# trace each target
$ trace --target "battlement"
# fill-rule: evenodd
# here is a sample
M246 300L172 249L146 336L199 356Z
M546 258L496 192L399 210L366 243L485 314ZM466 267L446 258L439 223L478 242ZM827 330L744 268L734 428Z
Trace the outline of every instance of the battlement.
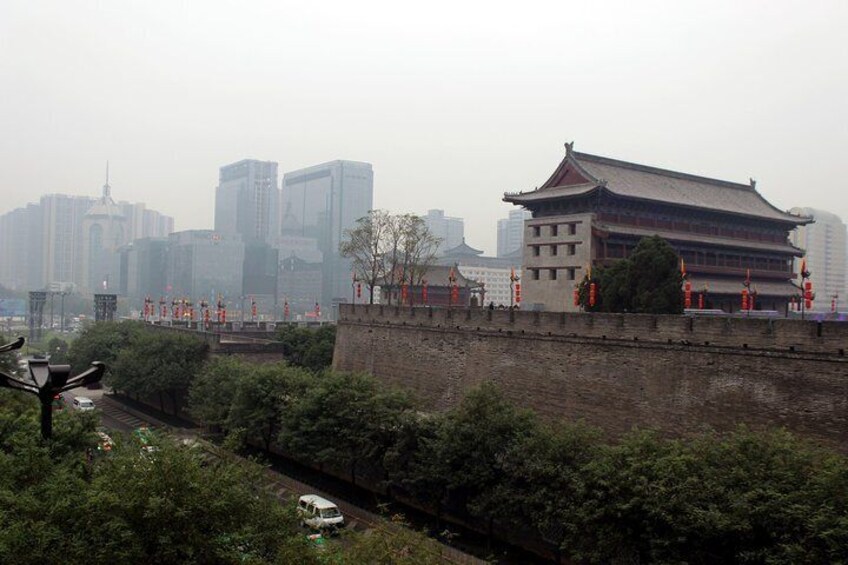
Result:
M617 341L760 350L779 352L824 354L843 358L848 347L848 323L832 321L816 321L731 317L698 317L678 315L618 314L592 313L566 313L476 308L451 309L441 308L346 304L340 306L340 324L353 323L407 325L425 328L435 328L551 337L588 338Z

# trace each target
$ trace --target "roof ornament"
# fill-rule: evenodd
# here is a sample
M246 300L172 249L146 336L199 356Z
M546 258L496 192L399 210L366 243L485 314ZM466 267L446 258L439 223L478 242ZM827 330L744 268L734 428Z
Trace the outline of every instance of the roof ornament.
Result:
M753 178L750 178L749 176L749 180L751 189L755 190L757 181Z
M565 145L566 152L566 156L570 156L573 151L573 147L574 143L573 141L569 142L566 142Z
M601 178L602 179L598 179L597 184L598 186L602 187L606 187L608 183L609 182L605 179Z

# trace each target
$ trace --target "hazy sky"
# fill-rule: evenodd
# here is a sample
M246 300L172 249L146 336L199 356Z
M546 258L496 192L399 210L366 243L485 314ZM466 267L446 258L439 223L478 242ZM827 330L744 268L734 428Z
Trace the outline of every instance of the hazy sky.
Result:
M799 204L831 210L848 219L848 184L843 167L848 147L848 5L847 1L617 2L409 2L85 1L1 0L0 13L0 213L36 200L46 192L99 195L108 158L115 199L143 202L176 218L177 229L212 228L218 167L244 158L276 160L282 172L334 159L363 160L375 166L375 207L420 213L434 207L464 218L468 244L495 253L497 221L511 208L501 201L503 192L533 188L546 180L564 155L563 142L574 140L576 150L735 181L757 178L759 192L782 210Z

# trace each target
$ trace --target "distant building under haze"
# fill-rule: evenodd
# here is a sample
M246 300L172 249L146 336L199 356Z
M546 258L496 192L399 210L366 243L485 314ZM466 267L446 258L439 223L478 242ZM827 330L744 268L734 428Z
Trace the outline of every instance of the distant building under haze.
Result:
M464 221L462 218L445 216L444 210L436 209L431 209L422 218L432 234L440 240L436 252L437 255L442 255L446 250L454 248L460 245L464 240Z
M792 243L804 250L808 269L811 273L816 299L813 303L813 310L827 312L835 306L839 311L848 311L848 297L846 293L846 226L838 216L830 212L809 208L792 208L791 213L814 218L814 223L799 226L792 234Z
M219 168L219 183L216 190L215 207L215 232L227 236L237 235L246 243L269 243L279 232L278 211L279 198L277 170L278 166L276 162L247 159Z
M340 243L345 239L345 231L354 228L357 220L367 215L373 206L373 172L371 164L362 162L339 160L285 173L281 191L281 232L289 236L311 239L315 240L322 255L321 295L319 301L322 312L334 316L333 304L350 301L351 261L342 257L339 252Z

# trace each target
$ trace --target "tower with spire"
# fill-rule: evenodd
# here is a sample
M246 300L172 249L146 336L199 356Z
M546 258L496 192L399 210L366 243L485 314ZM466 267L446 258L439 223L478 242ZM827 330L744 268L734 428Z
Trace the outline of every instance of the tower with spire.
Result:
M129 235L127 227L127 220L120 207L112 200L109 176L109 164L107 160L105 181L100 199L90 208L83 219L82 230L82 264L80 286L89 291L115 291L117 287L120 260L117 249L128 243Z

